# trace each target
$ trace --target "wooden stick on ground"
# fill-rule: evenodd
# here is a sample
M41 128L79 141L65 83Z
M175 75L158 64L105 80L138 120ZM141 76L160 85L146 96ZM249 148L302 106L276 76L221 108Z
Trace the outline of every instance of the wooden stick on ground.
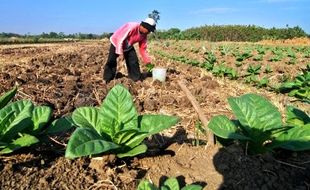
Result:
M208 121L204 115L202 110L199 105L199 104L195 98L191 93L187 87L186 86L183 80L178 81L178 83L180 87L184 92L187 97L193 106L198 115L199 118L203 125L207 130L208 142L213 146L215 143L214 135L207 127Z

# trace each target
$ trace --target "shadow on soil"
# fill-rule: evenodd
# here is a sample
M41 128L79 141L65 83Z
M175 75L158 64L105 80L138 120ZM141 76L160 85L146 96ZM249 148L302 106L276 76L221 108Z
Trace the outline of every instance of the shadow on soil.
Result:
M310 189L310 163L305 162L305 160L309 160L310 156L309 152L291 153L293 152L283 152L279 153L280 157L275 154L274 156L270 153L259 155L246 155L241 147L237 145L233 145L219 149L219 151L214 155L213 162L216 169L223 177L223 182L220 187L221 190L228 189L250 189L248 190L258 189Z

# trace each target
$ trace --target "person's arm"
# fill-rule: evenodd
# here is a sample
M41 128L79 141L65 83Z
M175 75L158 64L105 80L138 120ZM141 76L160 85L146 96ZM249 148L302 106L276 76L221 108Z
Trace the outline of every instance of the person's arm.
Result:
M147 64L151 63L151 59L147 52L147 38L144 38L143 40L139 42L139 50L142 57L144 63Z

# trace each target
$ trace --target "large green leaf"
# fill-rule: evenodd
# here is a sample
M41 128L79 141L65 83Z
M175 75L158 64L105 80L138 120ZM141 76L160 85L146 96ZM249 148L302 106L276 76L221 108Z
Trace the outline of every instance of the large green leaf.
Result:
M218 115L220 116L216 116L212 117L208 125L208 128L217 136L226 139L247 140L251 140L251 138L247 137L240 133L234 123L227 118L227 117L223 115Z
M141 144L146 137L150 135L149 134L144 132L139 132L137 133L131 138L127 141L126 141L124 145L128 147L133 148Z
M147 180L142 180L139 184L137 188L137 190L159 190L155 185L151 183Z
M82 108L78 108L73 112L72 117L73 120L76 125L80 127L94 128L99 134L102 134L102 130L100 127L101 118L103 117L99 109L94 107L80 107Z
M46 106L38 106L34 107L32 114L33 128L33 132L36 133L40 132L44 126L48 123L51 118L52 114L52 109L50 107Z
M128 152L122 153L117 154L117 157L121 158L126 157L132 157L146 152L147 150L147 146L144 144L140 144L142 145L137 146L134 148L129 150Z
M31 135L27 134L23 134L22 136L16 139L11 143L7 145L7 147L0 151L0 154L7 154L12 152L23 147L27 147L34 144L39 142L39 140L35 137Z
M9 141L13 139L18 133L18 132L22 132L25 128L33 126L32 125L31 117L32 115L33 105L31 101L25 100L21 100L10 104L0 110L0 118L4 118L13 111L14 113L6 123L4 123L4 124L0 130L0 140L3 141Z
M170 178L169 178L164 182L163 186L165 186L170 190L180 190L179 184L176 178L172 177Z
M110 150L113 149L119 148L119 146L111 142L106 141L102 136L100 136L94 128L77 128L73 133L70 138L66 149L65 157L72 159L83 156L93 155L102 153Z
M117 144L124 144L131 139L137 134L140 132L136 129L130 129L128 130L123 130L116 133L113 138L113 142Z
M277 108L264 98L258 95L254 94L247 94L237 98L228 98L228 101L231 107L233 112L236 116L243 127L248 133L254 135L253 133L258 134L264 131L270 130L272 129L281 127L282 125L281 115Z
M201 190L204 188L202 186L198 185L188 185L184 187L180 190Z
M15 95L17 91L17 87L14 87L13 89L7 92L3 95L0 97L0 109L1 109L6 106Z
M46 133L49 134L54 134L61 133L65 132L74 127L74 124L72 118L69 116L65 116L67 117L64 117L54 120L50 126L46 129Z
M304 112L292 106L287 106L286 111L286 123L289 125L293 126L297 126L301 127L309 123L310 123L310 117Z
M138 121L140 130L144 132L148 132L151 135L155 134L165 129L167 129L173 126L179 122L179 118L174 116L160 115L143 115L138 117Z
M13 116L14 118L14 111L12 110L6 114L3 118L0 118L0 131L1 131L6 127L4 126L8 124L7 123ZM1 135L0 137L1 139Z
M133 102L132 97L127 89L121 85L116 85L116 86L112 88L106 97L101 107L101 110L104 116L102 119L103 120L102 127L104 128L108 128L112 126L122 126L126 129L133 128L137 128L137 117L138 115ZM122 128L119 129L114 131L116 132L120 130L122 130Z
M285 149L291 150L294 151L299 151L310 150L310 124L309 124L302 127L294 127L280 134L273 142L271 146L272 148L281 147Z

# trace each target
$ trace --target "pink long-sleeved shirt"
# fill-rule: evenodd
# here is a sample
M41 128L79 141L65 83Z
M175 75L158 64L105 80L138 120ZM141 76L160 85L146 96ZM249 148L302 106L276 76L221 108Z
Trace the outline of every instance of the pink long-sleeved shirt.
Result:
M140 23L130 22L121 27L116 31L114 33L110 38L111 43L115 46L116 50L115 54L123 54L124 49L126 49L126 46L131 46L138 42L139 42L139 51L142 57L144 63L150 63L151 59L148 54L146 50L147 46L147 35L140 33L139 30Z

